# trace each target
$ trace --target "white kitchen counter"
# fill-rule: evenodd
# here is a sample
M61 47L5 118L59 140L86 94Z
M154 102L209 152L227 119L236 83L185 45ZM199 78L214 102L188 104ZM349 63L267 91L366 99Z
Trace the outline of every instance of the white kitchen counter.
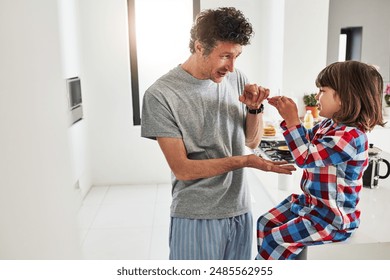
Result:
M349 240L345 242L308 247L308 259L390 259L390 221L389 217L390 209L390 176L386 179L380 179L378 188L373 189L363 188L360 195L360 200L358 207L361 211L361 225ZM253 169L249 169L260 181L260 185L271 201L275 205L292 193L301 193L299 185L302 172L299 168L293 175L280 175L273 173L269 173ZM278 188L278 181L281 177L289 182L287 189L283 190ZM390 153L382 152L381 156L390 161ZM380 174L384 175L385 167L382 162Z

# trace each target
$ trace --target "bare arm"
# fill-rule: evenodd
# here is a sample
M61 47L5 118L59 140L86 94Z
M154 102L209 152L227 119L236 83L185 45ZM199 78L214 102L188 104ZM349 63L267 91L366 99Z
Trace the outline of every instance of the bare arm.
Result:
M178 180L192 180L211 177L223 174L240 168L251 167L266 171L287 174L291 174L295 170L295 166L282 163L278 163L265 160L255 155L248 155L228 157L216 159L196 160L188 159L183 140L178 138L156 138L164 155L172 171Z
M263 113L253 114L247 113L246 122L246 146L252 149L258 148L260 142L263 135ZM261 105L264 100L268 98L269 94L269 89L264 88L255 84L246 84L243 93L240 97L239 100L243 103L250 109L258 109Z
M254 149L258 147L261 141L264 132L263 127L263 116L262 118L263 113L255 114L251 114L247 113L246 120L246 146L252 149Z

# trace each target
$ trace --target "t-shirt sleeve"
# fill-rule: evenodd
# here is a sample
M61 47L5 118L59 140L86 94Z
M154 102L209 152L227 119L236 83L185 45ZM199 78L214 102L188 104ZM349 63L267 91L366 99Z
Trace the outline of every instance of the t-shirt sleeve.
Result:
M154 139L154 140L158 137L163 137L182 138L182 135L180 131L171 108L169 104L161 92L148 89L145 94L143 100L142 112L141 125L141 136L147 138Z

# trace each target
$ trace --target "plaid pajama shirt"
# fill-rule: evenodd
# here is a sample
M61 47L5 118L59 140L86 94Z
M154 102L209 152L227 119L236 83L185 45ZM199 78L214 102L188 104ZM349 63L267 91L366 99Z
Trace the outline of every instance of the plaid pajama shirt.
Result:
M278 205L260 217L257 222L257 231L258 253L255 259L293 259L302 251L305 246L322 244L346 240L359 225L360 211L356 209L359 199L359 195L362 185L362 174L368 164L368 142L366 134L357 128L335 123L330 119L326 119L312 129L306 129L301 125L287 129L284 122L280 125L284 130L283 134L294 158L297 166L304 169L300 184L303 194L292 194Z

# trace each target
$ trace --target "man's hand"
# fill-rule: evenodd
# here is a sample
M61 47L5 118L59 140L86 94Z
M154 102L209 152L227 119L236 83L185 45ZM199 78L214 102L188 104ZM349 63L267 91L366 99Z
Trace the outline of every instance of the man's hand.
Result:
M285 161L273 161L267 160L252 154L253 155L248 155L248 165L246 166L262 170L268 172L272 172L284 174L291 174L293 173L291 172L296 170L295 166L291 164L287 164L287 162Z
M252 110L254 109L258 109L264 100L267 99L270 93L269 89L258 86L255 84L246 84L243 92L241 96L240 94L239 101L245 104L248 108Z

